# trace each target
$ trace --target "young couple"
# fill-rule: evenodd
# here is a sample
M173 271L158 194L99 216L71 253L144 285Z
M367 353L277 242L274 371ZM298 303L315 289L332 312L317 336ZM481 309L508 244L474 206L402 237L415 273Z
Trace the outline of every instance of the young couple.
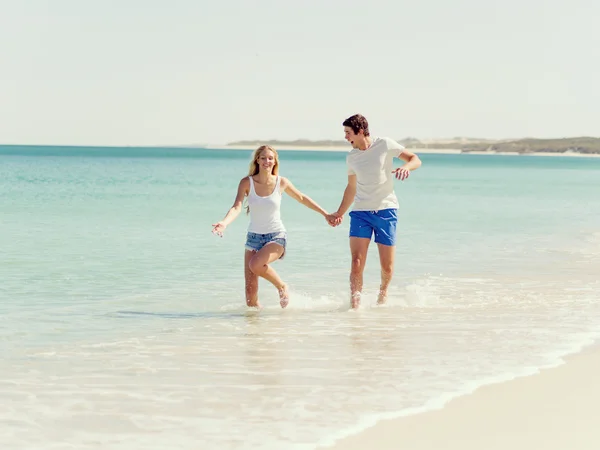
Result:
M394 190L393 178L405 180L412 171L422 166L419 157L390 138L374 138L370 136L368 123L365 117L357 113L343 122L345 138L353 147L347 156L348 181L340 206L336 212L329 214L313 200L296 189L289 179L279 176L279 162L277 152L269 146L261 146L255 150L249 170L249 175L240 181L235 201L223 220L213 225L212 233L222 236L225 229L241 212L243 200L247 197L250 220L245 247L245 289L247 306L260 307L258 299L258 276L263 277L278 289L281 307L285 308L289 302L288 288L270 264L284 256L286 244L286 231L280 217L281 198L283 191L307 207L323 215L331 226L339 226L347 210L354 203L350 216L350 241L351 261L350 284L350 303L352 308L359 308L367 250L373 235L378 246L381 266L381 281L378 299L379 304L385 303L393 272L396 236L398 202ZM400 168L393 169L394 156L405 162Z

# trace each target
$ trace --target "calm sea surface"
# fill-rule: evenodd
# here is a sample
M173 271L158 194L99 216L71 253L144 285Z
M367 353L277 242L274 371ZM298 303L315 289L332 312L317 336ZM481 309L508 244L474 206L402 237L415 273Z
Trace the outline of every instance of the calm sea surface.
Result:
M240 215L221 239L211 234L211 224L221 219L233 202L239 180L247 174L251 151L153 148L0 147L0 447L10 449L310 449L366 427L381 418L394 417L441 406L447 400L486 383L508 379L561 363L561 358L600 337L600 158L571 158L422 154L423 167L395 186L400 203L396 269L387 306L376 307L379 272L376 246L370 248L365 276L364 307L357 311L348 310L348 216L340 227L330 228L322 217L285 195L281 209L289 240L286 258L273 265L291 288L291 306L281 311L276 290L261 279L260 294L263 311L248 310L244 302L243 251L248 216ZM281 174L328 210L336 210L346 183L345 152L280 151Z

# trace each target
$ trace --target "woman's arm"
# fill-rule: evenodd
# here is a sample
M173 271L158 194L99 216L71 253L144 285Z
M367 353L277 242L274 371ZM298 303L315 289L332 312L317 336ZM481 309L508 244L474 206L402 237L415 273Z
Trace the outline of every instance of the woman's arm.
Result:
M249 181L247 177L245 177L239 182L238 189L233 205L228 211L223 219L215 224L213 224L213 228L212 232L217 235L222 236L225 229L228 225L236 219L239 214L241 210L244 197L246 196L249 190Z
M282 177L282 183L281 187L288 195L296 200L305 206L317 212L323 216L326 217L328 213L312 199L295 188L295 187L290 180Z

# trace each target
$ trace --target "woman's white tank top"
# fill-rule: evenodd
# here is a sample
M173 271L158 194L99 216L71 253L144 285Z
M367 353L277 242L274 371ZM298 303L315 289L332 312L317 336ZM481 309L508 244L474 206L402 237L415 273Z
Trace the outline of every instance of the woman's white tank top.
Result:
M265 197L258 196L256 193L252 176L250 176L250 189L248 197L248 201L250 220L248 228L248 232L263 234L286 231L280 216L280 210L282 194L280 187L280 177L277 175L275 188L271 194Z

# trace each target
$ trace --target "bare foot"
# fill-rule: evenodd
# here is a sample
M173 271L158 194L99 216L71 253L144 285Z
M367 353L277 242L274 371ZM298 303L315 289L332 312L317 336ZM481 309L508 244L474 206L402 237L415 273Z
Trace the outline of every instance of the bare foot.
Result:
M380 290L378 295L377 304L380 305L385 304L387 300L387 293L386 291L382 291Z
M254 301L256 302L248 301L247 299L246 303L248 307L256 308L258 309L262 309L262 307L258 300Z
M282 308L286 308L286 307L289 303L289 298L288 287L285 283L279 290L280 304Z
M352 309L356 309L360 306L361 294L360 292L355 292L357 293L352 294L351 299L351 305Z

